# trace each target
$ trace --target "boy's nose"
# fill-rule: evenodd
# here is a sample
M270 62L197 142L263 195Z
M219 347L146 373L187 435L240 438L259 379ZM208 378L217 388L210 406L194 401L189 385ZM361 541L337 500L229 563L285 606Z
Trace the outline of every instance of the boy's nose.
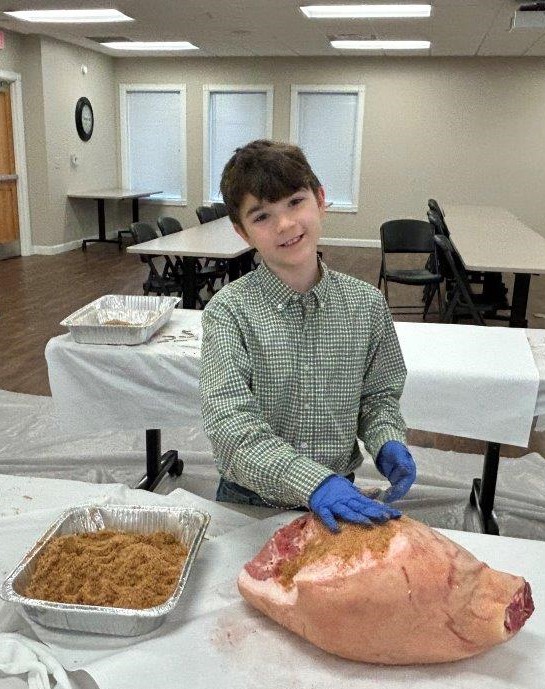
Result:
M293 219L287 214L280 214L277 225L277 230L279 234L292 227L294 223Z

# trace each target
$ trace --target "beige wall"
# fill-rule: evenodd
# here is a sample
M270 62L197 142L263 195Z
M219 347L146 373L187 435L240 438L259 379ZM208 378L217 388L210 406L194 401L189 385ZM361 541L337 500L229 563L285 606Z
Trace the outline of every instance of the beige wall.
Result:
M141 218L153 220L163 211L177 216L186 227L196 222L195 208L202 203L202 85L208 83L271 83L275 86L274 137L285 140L289 134L290 84L349 83L366 85L365 110L359 213L353 214L327 213L325 236L377 240L379 224L390 217L423 217L426 198L433 196L443 203L475 203L505 206L545 236L545 225L540 190L545 188L545 60L541 58L462 58L454 59L345 57L310 59L306 58L208 59L186 58L113 58L50 39L6 33L6 49L0 52L0 68L21 73L23 78L23 95L33 244L52 247L96 234L96 204L92 201L67 201L67 192L119 185L119 83L183 83L187 84L188 206L181 208L142 203ZM81 143L74 126L74 106L80 95L89 96L95 112L95 130L91 141ZM106 204L108 231L130 222L130 204ZM76 169L70 166L70 154L76 154L81 162ZM88 67L87 75L81 73L82 63Z
M189 207L166 209L187 225L195 222L194 208L202 203L202 85L206 83L273 83L275 88L274 137L285 140L289 135L290 84L364 84L366 89L359 213L354 214L328 213L325 229L326 236L377 240L380 223L392 217L423 217L426 198L432 196L444 203L469 203L505 206L545 236L545 223L542 204L535 190L545 188L545 60L538 58L460 58L456 59L339 57L335 58L173 59L119 59L115 61L115 72L118 83L187 83ZM155 217L161 210L149 204L142 212L143 217Z
M23 38L18 34L4 30L4 49L0 51L0 70L12 71L20 73L23 56L22 47Z
M42 59L45 138L47 145L47 174L49 185L50 222L48 226L34 225L33 244L56 245L84 236L96 236L96 205L94 201L69 200L66 196L68 192L117 186L117 163L118 159L115 110L116 102L112 59L96 52L48 39L42 39L41 46ZM87 143L80 140L75 127L74 113L77 100L81 96L86 96L91 101L95 119L93 135ZM80 162L77 167L71 166L70 157L74 153ZM87 66L87 74L82 74L81 65Z

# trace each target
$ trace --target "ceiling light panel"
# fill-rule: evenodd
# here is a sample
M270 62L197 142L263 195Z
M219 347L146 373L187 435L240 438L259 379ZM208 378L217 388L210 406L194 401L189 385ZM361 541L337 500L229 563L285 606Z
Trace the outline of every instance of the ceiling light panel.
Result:
M390 40L332 40L330 43L332 47L339 49L358 50L425 50L429 49L431 45L430 41Z
M4 14L24 21L44 23L108 23L130 21L134 19L114 9L71 9L69 10L34 10L5 12Z
M198 47L186 41L168 42L152 42L132 41L122 42L119 41L115 42L104 42L100 44L111 49L130 51L171 51L194 50L198 50Z
M369 19L384 18L421 18L430 17L431 13L431 5L427 4L391 4L387 5L369 4L361 4L357 5L326 5L304 6L300 7L301 11L309 18L325 18L329 19L338 18L365 18Z

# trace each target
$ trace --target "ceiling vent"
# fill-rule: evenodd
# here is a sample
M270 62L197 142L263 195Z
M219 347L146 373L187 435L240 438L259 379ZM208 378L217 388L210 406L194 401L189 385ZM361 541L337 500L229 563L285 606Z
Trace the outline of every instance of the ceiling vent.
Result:
M518 10L516 10L511 22L511 30L520 29L536 29L545 30L545 2L534 2L536 3L525 4L521 5Z

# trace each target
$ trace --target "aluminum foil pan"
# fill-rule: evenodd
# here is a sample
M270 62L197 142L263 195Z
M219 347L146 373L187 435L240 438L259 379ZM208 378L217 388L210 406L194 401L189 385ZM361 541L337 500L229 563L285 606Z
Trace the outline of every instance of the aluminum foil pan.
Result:
M191 571L198 550L210 520L209 513L186 507L164 507L112 505L108 506L84 506L72 508L64 512L44 533L2 584L0 595L4 600L20 605L32 620L45 626L81 632L123 636L135 636L148 633L161 625L167 614L177 605ZM133 609L50 602L26 597L22 595L35 569L38 557L51 539L59 535L99 531L103 529L117 529L135 533L149 533L159 530L170 532L188 548L188 554L173 594L163 603L155 607L137 610Z
M68 328L76 342L87 344L137 345L146 341L169 320L176 305L180 301L180 297L163 296L116 295L106 295L81 308L59 323Z

